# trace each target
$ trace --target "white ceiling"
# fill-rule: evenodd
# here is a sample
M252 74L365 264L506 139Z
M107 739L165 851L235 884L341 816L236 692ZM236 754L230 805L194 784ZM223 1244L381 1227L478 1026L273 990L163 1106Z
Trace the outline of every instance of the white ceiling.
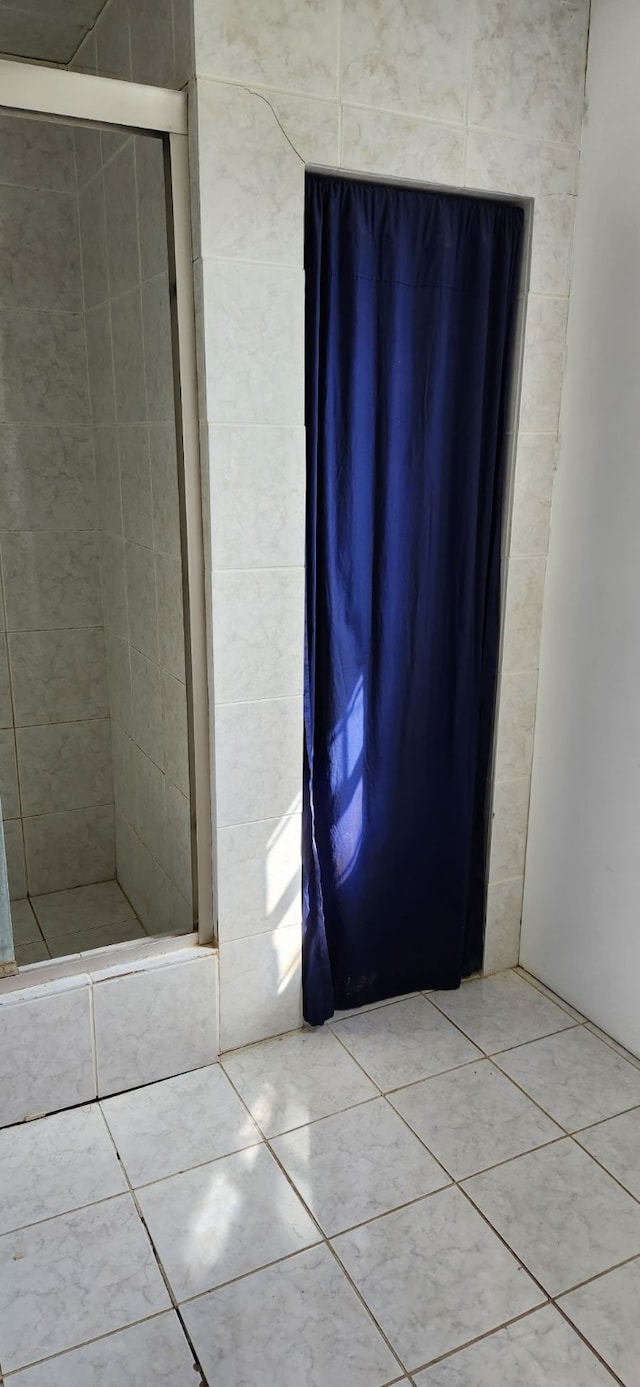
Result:
M0 54L64 64L69 62L105 4L105 0L0 0Z

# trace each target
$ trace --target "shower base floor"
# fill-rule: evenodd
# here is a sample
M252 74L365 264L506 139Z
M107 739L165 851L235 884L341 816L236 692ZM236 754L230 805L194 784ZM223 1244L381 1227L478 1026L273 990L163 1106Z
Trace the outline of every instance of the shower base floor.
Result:
M11 906L14 934L16 961L19 967L75 954L149 936L116 880L13 900Z

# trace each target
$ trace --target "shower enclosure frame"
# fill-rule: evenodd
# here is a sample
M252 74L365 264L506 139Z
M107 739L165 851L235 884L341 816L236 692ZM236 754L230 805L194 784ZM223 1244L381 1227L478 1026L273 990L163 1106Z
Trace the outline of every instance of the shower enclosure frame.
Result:
M137 133L163 137L170 280L181 541L182 545L191 809L193 885L199 944L208 945L215 941L211 751L202 495L200 464L197 365L190 203L187 93L10 60L0 60L0 112L53 121L78 122L86 127L111 125ZM2 914L0 910L0 965L3 959Z

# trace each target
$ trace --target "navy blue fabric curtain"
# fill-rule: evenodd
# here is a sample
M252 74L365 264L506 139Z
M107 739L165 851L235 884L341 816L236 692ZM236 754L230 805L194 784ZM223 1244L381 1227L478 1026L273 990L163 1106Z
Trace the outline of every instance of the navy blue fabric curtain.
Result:
M488 810L487 791L496 691L505 429L523 229L523 210L504 202L307 174L305 227L307 492L303 945L304 1015L309 1024L321 1024L337 1008L348 1008L426 987L452 988L481 964Z

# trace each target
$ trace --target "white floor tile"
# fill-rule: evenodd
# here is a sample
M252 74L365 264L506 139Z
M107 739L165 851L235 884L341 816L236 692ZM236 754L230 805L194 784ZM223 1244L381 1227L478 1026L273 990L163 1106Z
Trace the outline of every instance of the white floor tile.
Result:
M458 1190L448 1189L334 1239L336 1251L404 1365L411 1371L539 1304L543 1297L529 1277Z
M552 1296L556 1295L640 1252L640 1206L573 1141L566 1139L465 1181L465 1190L517 1255Z
M640 1107L609 1120L576 1134L576 1140L638 1199L640 1199Z
M335 1033L380 1088L387 1091L439 1073L480 1057L480 1052L425 997L419 997L331 1024Z
M171 1307L169 1298L147 1237L130 1196L124 1195L0 1237L0 1358L4 1374Z
M589 1022L586 1028L594 1035L602 1040L619 1055L627 1060L635 1069L640 1069L640 1057L632 1053L620 1044L614 1040L593 1023Z
M580 1129L640 1104L640 1073L583 1027L578 1027L497 1056L496 1063L511 1077L555 1120L569 1131Z
M324 1231L332 1235L421 1197L449 1183L447 1175L382 1097L276 1138L272 1144L274 1151Z
M578 1011L562 998L558 996L555 992L520 966L518 966L514 971L517 976L521 977L564 1011L578 1023L582 1023L585 1019L583 1014Z
M640 1387L640 1261L635 1261L598 1279L562 1298L561 1308L625 1384L625 1387Z
M376 1096L376 1089L344 1050L330 1030L326 1028L286 1035L224 1056L223 1066L263 1132L268 1136L279 1134Z
M401 1370L328 1249L324 1246L309 1250L185 1305L184 1318L205 1374L216 1387L266 1387L378 1387L396 1379Z
M118 1150L119 1155L133 1186L148 1184L260 1142L260 1134L219 1066L213 1065L101 1101L102 1109Z
M492 1053L533 1040L573 1025L572 1018L512 971L463 983L457 991L431 993L433 1002L485 1052Z
M143 1215L177 1300L182 1301L318 1242L319 1233L265 1146L255 1147L141 1189L138 1196Z
M199 1387L200 1379L195 1376L193 1357L176 1313L172 1312L160 1315L22 1371L15 1376L16 1387Z
M0 1131L0 1234L65 1213L105 1198L126 1192L127 1186L107 1129L96 1104L64 1111L42 1119Z
M415 1377L416 1387L612 1387L612 1378L552 1306L543 1308L446 1359Z
M389 1100L451 1175L459 1180L562 1136L562 1130L552 1122L487 1059L432 1078L394 1093Z
M133 909L116 881L110 881L36 896L31 901L45 938L53 939L57 936L70 934L88 927L95 928L135 918Z

